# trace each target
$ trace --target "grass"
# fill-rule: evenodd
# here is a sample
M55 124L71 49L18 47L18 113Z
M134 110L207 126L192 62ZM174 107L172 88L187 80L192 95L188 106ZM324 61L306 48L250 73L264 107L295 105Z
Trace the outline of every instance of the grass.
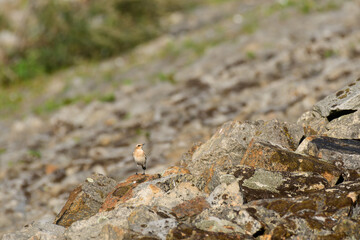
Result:
M41 152L37 150L32 149L28 151L29 156L36 158L41 158Z

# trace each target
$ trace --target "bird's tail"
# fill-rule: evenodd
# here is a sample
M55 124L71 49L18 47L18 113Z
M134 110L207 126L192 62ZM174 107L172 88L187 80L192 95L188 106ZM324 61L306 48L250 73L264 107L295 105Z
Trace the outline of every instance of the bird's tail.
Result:
M146 170L146 166L142 166L142 169L145 170Z

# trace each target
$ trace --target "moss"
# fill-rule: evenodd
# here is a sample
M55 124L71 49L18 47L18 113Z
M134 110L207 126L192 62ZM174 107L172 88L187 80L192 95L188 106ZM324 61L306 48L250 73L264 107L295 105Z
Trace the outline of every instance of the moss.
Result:
M280 192L276 189L285 181L280 173L268 171L265 171L261 169L258 169L251 178L244 180L243 185L244 186L252 189L267 190L272 192L279 193Z
M316 211L317 207L317 206L316 202L310 199L309 200L305 200L301 202L293 204L290 208L289 211L293 212L291 213L296 213L302 210L306 209L314 211Z
M344 91L340 90L342 91L338 91L336 94L337 98L338 97L344 93Z
M125 185L127 186L122 186L118 188L114 191L112 195L120 198L126 194L131 188L131 186L129 185Z
M277 212L282 216L287 213L289 208L293 205L293 202L290 200L286 199L278 199L280 200L276 200L269 203L265 206L264 207L270 210L276 211Z

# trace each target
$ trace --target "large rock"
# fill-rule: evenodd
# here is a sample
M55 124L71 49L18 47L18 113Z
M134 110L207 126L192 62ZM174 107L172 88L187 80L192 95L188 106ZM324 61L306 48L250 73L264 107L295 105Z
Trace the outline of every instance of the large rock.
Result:
M358 141L347 139L341 139L333 138L322 136L317 137L315 136L310 136L303 140L296 151L296 152L320 158L325 161L329 162L346 169L360 170L360 142Z
M125 202L134 196L134 194L133 189L137 187L139 184L161 177L157 174L155 175L133 175L129 177L126 181L120 183L114 188L109 191L112 191L108 194L106 196L101 207L99 209L100 212L107 211L109 211L113 209L120 204ZM156 189L153 190L156 191Z
M56 239L60 240L65 239L63 235L65 231L65 228L61 226L53 224L52 222L53 218L50 216L44 216L43 218L39 220L25 226L19 231L14 233L6 234L4 235L2 239L5 240L14 240L43 239L45 240Z
M245 202L261 199L285 197L291 197L304 195L324 189L330 186L326 179L317 173L305 172L268 171L260 168L256 169L244 166L239 166L231 171L236 178L238 178L238 184L240 187Z
M330 239L335 236L340 236L343 238L350 236L356 237L359 233L353 230L360 225L357 220L353 220L353 216L352 209L357 205L360 192L360 182L348 182L338 186L300 197L292 198L265 199L251 202L247 204L248 210L253 213L254 217L264 224L265 228L264 234L275 239L284 239L296 236L302 239L312 239L316 236ZM338 227L340 222L343 227Z
M356 82L351 83L340 90L328 96L314 105L313 109L305 113L299 118L298 123L304 126L307 131L307 135L316 134L323 134L333 138L360 139L360 122L359 118L360 100L360 78L355 81Z
M243 123L235 121L223 124L211 138L211 139L198 148L193 155L191 161L184 164L191 165L190 171L194 174L198 174L202 173L204 169L204 165L210 166L213 164L219 165L218 167L224 168L239 164L249 144L252 139L271 142L272 144L279 145L289 150L295 150L297 147L303 134L302 128L294 124L279 122L276 119L268 122L263 121L245 122Z
M60 212L55 219L54 223L61 226L68 227L74 222L81 220L86 219L94 215L98 212L104 201L109 192L115 187L116 182L112 179L104 176L100 174L94 174L84 182L84 183L73 190L70 195L66 203Z
M256 168L262 168L271 171L306 172L318 173L322 176L328 181L331 186L335 185L341 175L341 171L333 165L320 160L317 158L310 156L298 154L287 150L278 146L275 146L269 143L263 142L257 142L253 141L250 144L240 163L240 164L245 165Z

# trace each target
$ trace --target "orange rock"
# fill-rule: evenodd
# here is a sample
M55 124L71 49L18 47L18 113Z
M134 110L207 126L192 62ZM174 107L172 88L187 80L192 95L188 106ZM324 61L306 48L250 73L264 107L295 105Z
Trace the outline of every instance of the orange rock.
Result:
M337 167L332 164L322 161L315 157L298 154L268 143L264 142L255 142L252 140L249 145L240 163L240 164L256 168L262 168L271 171L288 171L292 172L296 171L307 172L313 172L321 174L333 187L341 175L341 171Z
M176 166L172 166L165 170L163 174L162 173L162 177L165 177L170 175L183 174L190 174L190 171L188 169L181 167Z
M103 204L99 210L99 212L108 211L112 210L113 209L119 204L125 202L131 198L133 197L133 192L132 190L141 183L149 181L156 179L160 177L158 174L152 175L142 175L138 174L140 175L133 175L128 178L123 182L118 184L107 196ZM156 186L151 187L150 185L150 188L154 191L159 191Z
M183 202L172 209L173 213L175 213L175 214L177 218L190 217L196 215L200 213L204 210L210 207L209 203L206 201L204 197L199 197Z
M58 169L58 166L51 164L49 164L45 166L45 171L46 175L50 175L51 174Z

